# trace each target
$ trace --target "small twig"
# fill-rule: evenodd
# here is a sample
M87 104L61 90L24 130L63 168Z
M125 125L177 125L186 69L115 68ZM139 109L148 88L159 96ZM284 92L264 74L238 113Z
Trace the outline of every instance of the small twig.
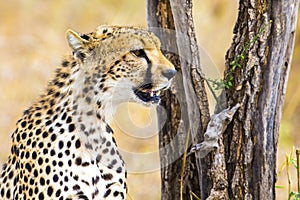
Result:
M290 168L290 161L289 163L290 159L290 156L288 155L286 155L286 169L288 181L288 193L290 196L291 188L291 183Z
M234 56L233 60L229 63L230 67L225 74L223 78L223 79L220 80L216 79L215 80L211 79L205 79L207 83L209 82L213 84L213 87L217 90L229 89L233 86L234 74L237 69L242 67L242 65L241 61L242 61L245 59L247 51L250 50L251 46L258 40L261 35L265 30L268 26L272 24L272 20L270 20L270 21L262 26L258 32L250 41L245 44L240 54ZM213 92L212 92L213 94L215 93Z
M192 196L193 197L197 198L195 199L198 200L202 200L194 193L192 192L194 191L190 191L190 200L193 200Z
M186 138L185 151L184 149L183 159L182 168L180 182L180 200L183 200L183 182L185 167L186 163L187 151L189 145L187 144L189 144L190 130L189 128L188 133Z
M126 199L130 200L134 200L133 199L129 193L127 193L127 198Z
M213 96L216 102L218 102L218 99L216 94L211 85L210 86L210 81L208 79L204 78L205 82L206 80L207 85Z
M297 167L297 175L298 189L298 193L300 196L300 150L298 149L296 149L296 153Z

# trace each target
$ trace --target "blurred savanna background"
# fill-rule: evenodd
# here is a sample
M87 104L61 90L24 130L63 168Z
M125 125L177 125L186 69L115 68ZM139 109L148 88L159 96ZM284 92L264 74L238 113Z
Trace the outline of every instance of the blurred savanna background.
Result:
M69 28L85 33L91 32L99 25L104 24L125 25L146 27L146 2L142 0L74 0L70 1L64 0L43 1L33 0L12 0L8 1L0 1L0 132L0 163L4 163L9 153L11 144L10 135L14 130L16 121L20 118L22 112L36 100L55 70L55 66L59 65L63 55L70 53L65 37L65 31ZM155 114L155 110L131 104L120 105L112 125L116 133L119 146L123 153L129 169L128 181L129 185L129 194L132 199L138 199L151 200L160 198L160 183L157 128ZM231 44L233 26L237 17L238 2L230 0L218 0L202 1L194 0L194 17L198 40L201 51L202 65L208 77L216 78L221 76L224 66L225 53ZM286 96L282 121L278 153L278 170L284 161L286 154L291 152L293 146L300 148L300 93L300 34L300 27L298 19L298 30L292 66ZM287 199L287 178L284 170L278 178L278 186L277 193L278 199ZM292 188L296 189L295 177ZM293 177L296 176L295 171L291 171Z

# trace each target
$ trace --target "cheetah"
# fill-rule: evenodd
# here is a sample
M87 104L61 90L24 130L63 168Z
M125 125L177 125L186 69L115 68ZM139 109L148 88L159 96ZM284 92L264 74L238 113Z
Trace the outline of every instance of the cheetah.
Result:
M11 152L6 163L3 167L0 178L0 199L30 199L34 200L51 199L83 199L87 200L96 199L126 199L127 188L126 183L126 168L118 149L113 135L113 131L109 125L118 104L125 102L136 102L146 106L157 105L160 101L161 91L168 89L176 72L174 66L161 52L159 39L152 33L140 28L117 26L109 26L105 25L97 28L93 33L81 34L70 29L65 34L72 53L64 58L61 64L57 68L54 76L48 84L44 92L31 107L24 112L21 118L16 124L16 128L12 135L12 143Z

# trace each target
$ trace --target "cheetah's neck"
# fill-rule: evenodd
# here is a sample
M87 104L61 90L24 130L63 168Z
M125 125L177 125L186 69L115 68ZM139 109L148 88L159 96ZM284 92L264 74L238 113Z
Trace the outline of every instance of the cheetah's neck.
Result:
M109 123L115 112L117 105L112 103L112 95L109 90L104 92L97 89L98 85L93 82L93 78L83 72L79 68L78 64L74 63L68 68L61 67L56 75L62 74L62 70L69 74L68 78L64 80L58 80L61 78L56 76L50 83L47 90L49 94L49 90L57 84L55 83L64 81L66 84L59 88L60 92L60 99L57 103L57 108L62 108L60 114L57 118L57 120L62 119L66 110L70 113L72 113L72 122L75 126L75 131L71 133L74 134L80 138L83 148L83 155L90 155L85 159L90 159L97 163L120 172L125 172L124 162L121 157L117 148L117 145L113 136L113 132L109 125ZM54 94L50 94L49 101L52 99Z
M74 120L76 121L76 129L79 135L81 140L85 147L86 151L90 153L91 158L97 162L99 162L104 165L111 169L112 168L119 171L124 169L124 163L118 151L116 142L113 136L113 131L110 127L109 124L100 117L102 112L102 110L91 112L91 110L87 109L89 107L78 107L77 113L79 114L74 116Z

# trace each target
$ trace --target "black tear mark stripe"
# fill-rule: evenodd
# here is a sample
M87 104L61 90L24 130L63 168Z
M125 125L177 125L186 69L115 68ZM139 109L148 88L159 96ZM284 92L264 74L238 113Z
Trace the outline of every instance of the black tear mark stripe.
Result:
M145 81L144 80L145 84L150 83L152 83L152 75L151 71L152 67L152 64L150 60L146 54L144 56L145 60L146 59L148 67L147 68L146 74L145 75L145 79L144 77Z

